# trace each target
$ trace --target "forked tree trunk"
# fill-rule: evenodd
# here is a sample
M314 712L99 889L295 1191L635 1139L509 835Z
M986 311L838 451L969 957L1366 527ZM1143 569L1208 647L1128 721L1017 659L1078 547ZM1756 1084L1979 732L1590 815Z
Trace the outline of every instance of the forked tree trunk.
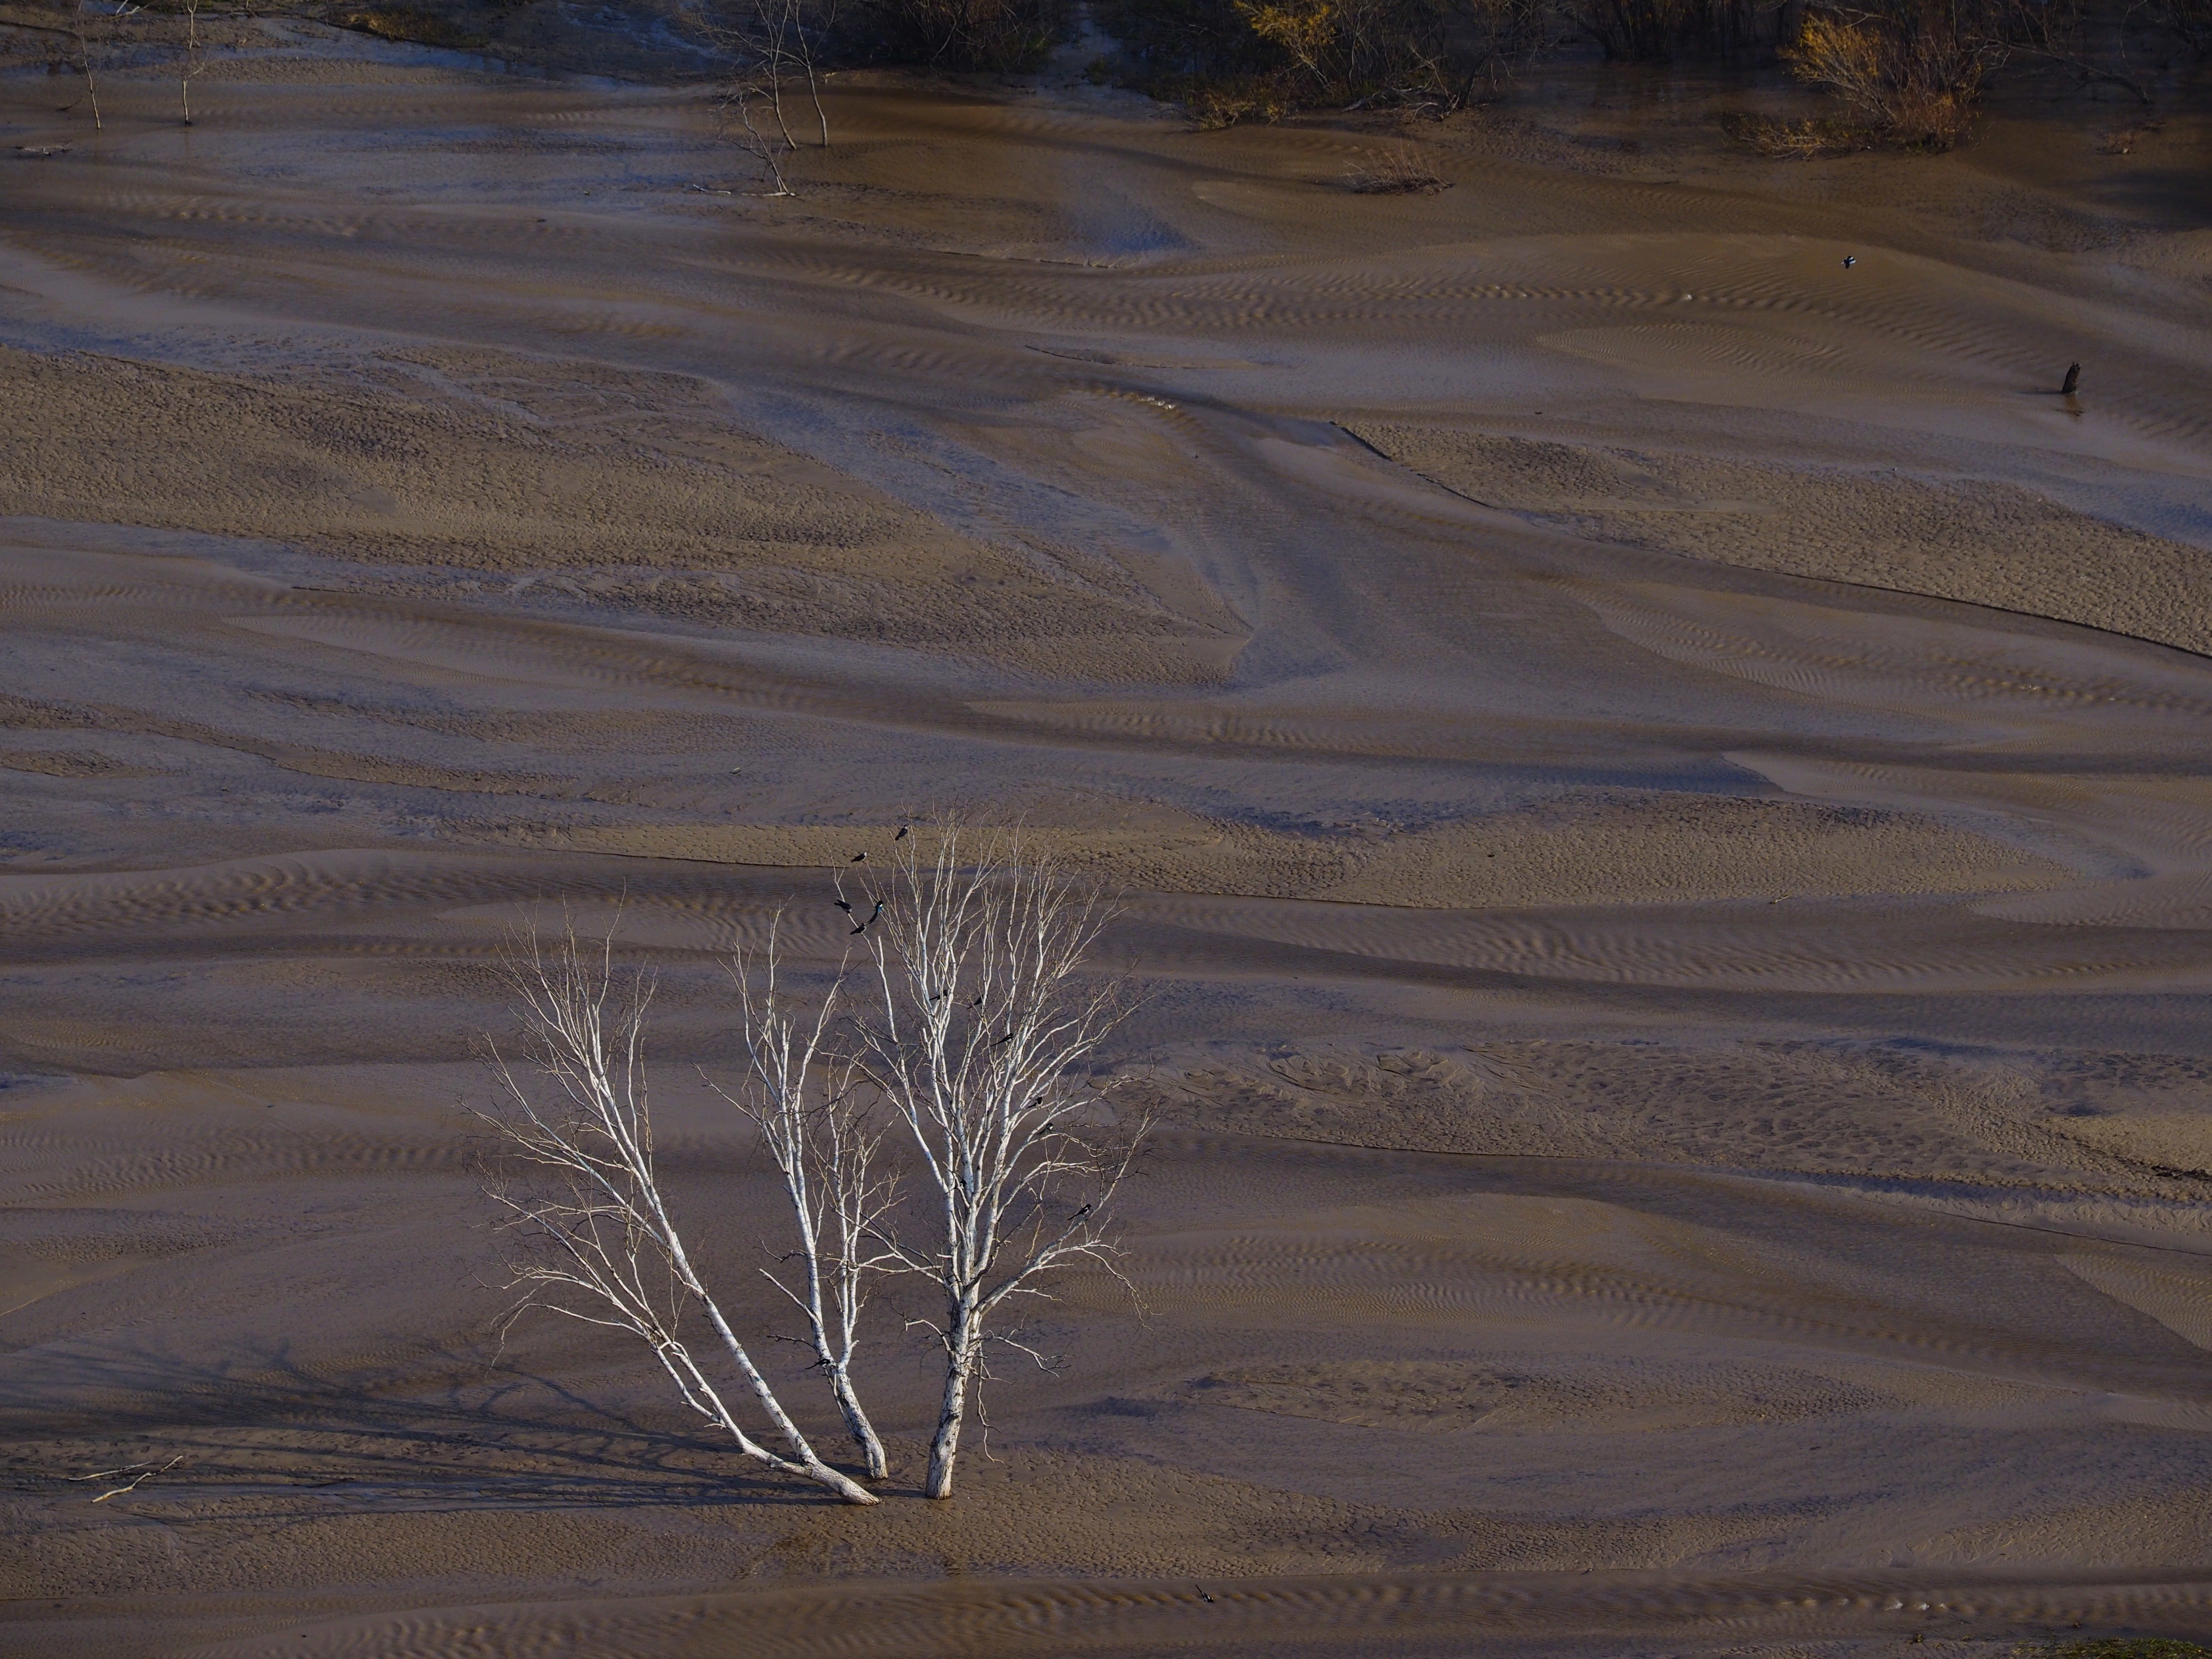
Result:
M955 1307L946 1341L948 1360L939 1420L932 1444L925 1496L933 1499L949 1498L952 1493L954 1472L970 1384L981 1355L981 1322L970 1297Z

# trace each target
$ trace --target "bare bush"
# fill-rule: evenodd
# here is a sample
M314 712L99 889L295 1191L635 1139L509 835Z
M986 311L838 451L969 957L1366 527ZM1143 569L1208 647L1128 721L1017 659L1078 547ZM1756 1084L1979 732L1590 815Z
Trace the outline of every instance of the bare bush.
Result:
M1540 8L1505 0L1235 0L1254 34L1286 55L1303 85L1329 99L1350 99L1352 108L1384 100L1403 106L1446 111L1471 101L1477 80L1496 77L1505 62L1532 47L1541 34Z
M854 1504L875 1504L874 1495L820 1459L754 1361L707 1285L671 1212L656 1164L642 1040L653 983L642 975L617 976L609 942L594 950L582 945L571 928L549 954L533 936L517 942L502 965L523 1034L526 1057L520 1071L495 1049L490 1060L504 1108L490 1118L531 1182L495 1191L510 1231L526 1248L513 1266L511 1286L526 1289L506 1322L534 1307L637 1337L660 1363L686 1407L730 1437L744 1456L781 1472L813 1481ZM781 1455L760 1443L745 1425L716 1370L730 1374L787 1449ZM699 1316L711 1332L706 1352L695 1352L684 1328Z
M1090 1089L1086 1064L1127 1012L1125 982L1090 978L1086 964L1113 913L1092 886L1049 858L1034 856L1018 837L967 831L948 820L929 836L896 842L888 875L865 878L857 932L866 936L880 1000L860 1024L860 1066L908 1132L929 1220L920 1234L886 1241L905 1270L929 1281L942 1302L941 1322L929 1322L945 1352L944 1382L924 1490L933 1498L950 1497L963 1428L996 1346L1046 1362L1011 1319L1011 1304L1050 1296L1046 1282L1054 1271L1085 1262L1117 1272L1105 1221L1138 1137L1111 1140L1090 1125L1104 1109Z

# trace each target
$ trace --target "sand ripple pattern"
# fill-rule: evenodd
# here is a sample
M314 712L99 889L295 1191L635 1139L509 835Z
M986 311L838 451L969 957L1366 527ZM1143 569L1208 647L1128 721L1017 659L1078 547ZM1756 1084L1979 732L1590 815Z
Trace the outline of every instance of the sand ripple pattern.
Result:
M1539 1641L1658 1633L1680 1642L1894 1636L1919 1632L1955 1636L2021 1635L2083 1623L2180 1633L2199 1626L2212 1607L2212 1588L2196 1579L2037 1583L1872 1572L1696 1578L1648 1574L1474 1574L1222 1581L1206 1583L1023 1582L837 1586L566 1607L486 1607L344 1621L190 1650L195 1659L245 1659L282 1653L321 1659L429 1659L430 1656L592 1654L598 1659L844 1655L926 1659L1022 1653L1407 1653L1485 1651Z
M1548 981L1841 994L1979 989L2054 990L2150 975L2201 983L2185 943L2126 935L2063 938L2001 926L1984 931L1958 909L1954 926L1924 926L1900 940L1893 914L1822 907L1810 915L1778 910L1765 902L1715 903L1691 912L1659 907L1546 913L1413 911L1392 908L1255 900L1191 900L1147 899L1135 913L1184 932L1265 942L1407 969L1455 969ZM1174 959L1177 939L1170 933L1155 947L1161 957ZM1933 922L1951 908L1930 906L1923 915Z

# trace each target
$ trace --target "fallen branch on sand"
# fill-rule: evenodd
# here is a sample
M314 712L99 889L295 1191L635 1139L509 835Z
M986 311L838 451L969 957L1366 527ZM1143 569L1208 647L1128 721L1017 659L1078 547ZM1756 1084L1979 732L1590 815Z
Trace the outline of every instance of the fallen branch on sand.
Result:
M157 1465L151 1463L136 1464L82 1475L64 1477L72 1481L90 1481L112 1480L118 1476L130 1475L130 1480L88 1500L96 1504L113 1497L131 1492L148 1480L169 1470L183 1461L183 1454L179 1454L164 1463Z

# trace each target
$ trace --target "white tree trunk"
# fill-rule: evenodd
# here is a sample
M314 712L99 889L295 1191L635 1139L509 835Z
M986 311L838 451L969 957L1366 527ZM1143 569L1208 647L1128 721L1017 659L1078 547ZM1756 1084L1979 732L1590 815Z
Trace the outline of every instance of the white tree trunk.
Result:
M971 1300L956 1306L946 1340L947 1364L938 1428L933 1439L925 1493L932 1499L949 1498L952 1493L955 1468L969 1389L981 1357L981 1324Z

